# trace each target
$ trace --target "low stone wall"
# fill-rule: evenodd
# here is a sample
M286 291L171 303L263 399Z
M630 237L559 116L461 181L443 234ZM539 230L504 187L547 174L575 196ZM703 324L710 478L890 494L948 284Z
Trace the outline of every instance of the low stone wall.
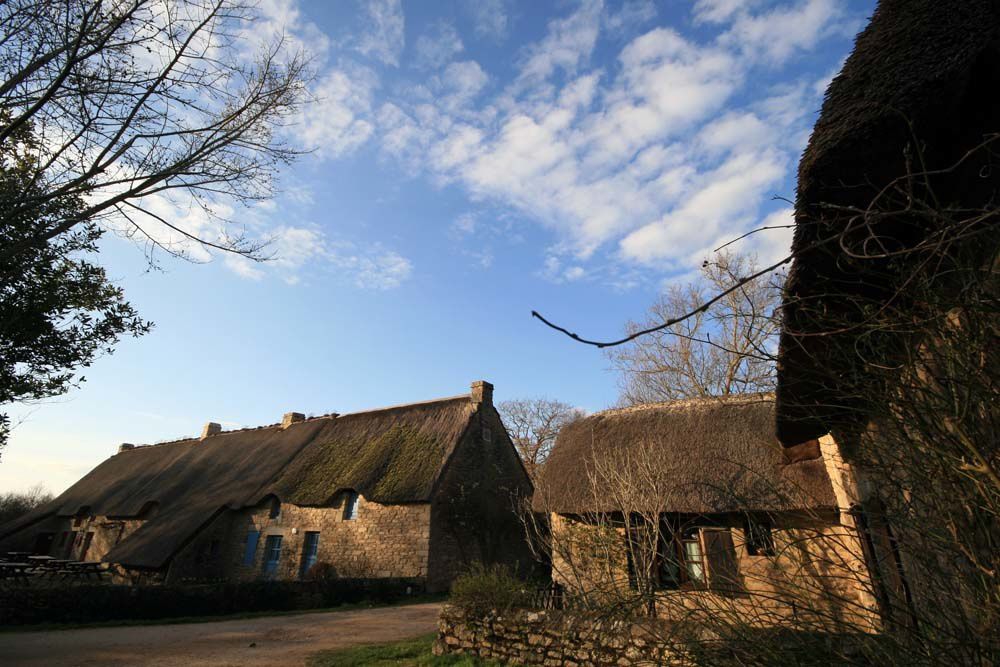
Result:
M582 667L681 664L676 648L654 638L645 630L620 621L598 621L582 619L557 611L534 611L516 610L503 615L493 615L483 618L471 618L453 606L446 606L439 617L439 634L433 650L438 655L448 653L473 655L485 659L528 665Z

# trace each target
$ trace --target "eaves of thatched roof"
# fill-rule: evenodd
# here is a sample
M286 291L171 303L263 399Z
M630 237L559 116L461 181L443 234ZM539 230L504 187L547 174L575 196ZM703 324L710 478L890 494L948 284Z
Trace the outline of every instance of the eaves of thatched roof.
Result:
M689 513L706 515L751 511L789 511L837 507L832 487L822 459L785 465L781 447L774 437L774 396L758 394L726 398L700 399L638 406L598 413L569 424L562 431L536 485L533 506L536 511L575 514L624 511Z
M866 381L859 354L853 348L858 330L849 328L866 318L865 304L885 302L899 288L908 272L905 264L869 259L851 259L838 242L820 243L844 233L850 217L841 206L864 210L887 184L924 164L933 170L952 166L988 133L1000 131L1000 3L995 0L881 0L868 26L856 39L855 48L827 90L821 113L799 166L793 247L795 256L786 285L778 387L778 437L789 447L825 434L839 420L852 420L851 398L861 391L857 385ZM935 181L942 199L974 208L996 196L1000 174L974 160ZM934 230L899 215L887 221L879 218L873 231L898 248L911 247ZM861 236L849 242L860 246ZM918 159L914 144L923 152Z
M467 395L342 415L333 414L292 423L284 428L279 424L132 448L110 457L51 502L15 522L0 527L0 538L52 516L95 515L126 518L143 515L151 518L108 553L104 559L131 567L160 568L203 526L222 511L254 506L273 494L283 502L319 506L333 502L340 491L350 489L373 501L388 504L430 502L439 475L480 405ZM157 512L145 514L154 505Z

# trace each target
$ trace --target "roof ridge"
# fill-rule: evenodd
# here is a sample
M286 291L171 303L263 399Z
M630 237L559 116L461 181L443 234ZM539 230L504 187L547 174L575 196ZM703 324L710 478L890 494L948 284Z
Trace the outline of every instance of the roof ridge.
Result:
M721 405L737 405L761 402L772 402L776 399L774 392L758 392L743 394L733 394L726 396L699 397L652 403L647 403L617 408L612 408L591 414L586 418L600 416L613 416L657 409L666 409L679 410L704 406Z
M453 396L367 409L348 413L340 413L332 412L309 417L297 423L302 423L325 419L341 418L404 408L420 406L459 400L470 400L469 394L461 394ZM124 451L134 451L148 448L199 440L199 436L187 436L153 443L136 445L131 449ZM281 427L281 422L270 424L246 427L222 431L212 437L236 433L253 431Z
M362 410L358 411L339 415L340 418L386 411L404 408L421 406L460 400L465 400L471 402L470 395L467 393L454 396L400 404Z

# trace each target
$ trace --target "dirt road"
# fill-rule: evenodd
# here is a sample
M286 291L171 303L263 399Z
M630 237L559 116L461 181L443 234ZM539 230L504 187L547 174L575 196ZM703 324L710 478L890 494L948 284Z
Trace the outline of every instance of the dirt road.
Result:
M308 656L316 651L404 639L435 631L440 606L438 602L412 605L338 612L330 612L187 624L121 627L35 632L0 633L0 665L7 667L147 666L172 667L300 667Z

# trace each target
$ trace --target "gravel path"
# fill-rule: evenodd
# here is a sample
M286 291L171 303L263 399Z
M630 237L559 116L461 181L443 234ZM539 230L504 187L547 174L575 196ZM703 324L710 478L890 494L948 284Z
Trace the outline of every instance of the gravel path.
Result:
M0 633L0 665L7 667L147 666L168 667L300 667L308 656L316 651L406 639L435 631L441 603L425 603L403 606L186 624L119 627L50 631Z

